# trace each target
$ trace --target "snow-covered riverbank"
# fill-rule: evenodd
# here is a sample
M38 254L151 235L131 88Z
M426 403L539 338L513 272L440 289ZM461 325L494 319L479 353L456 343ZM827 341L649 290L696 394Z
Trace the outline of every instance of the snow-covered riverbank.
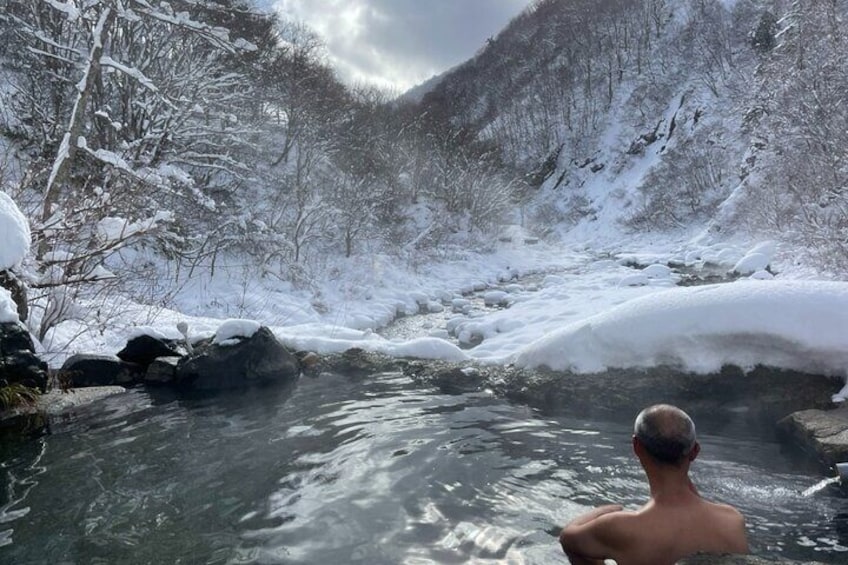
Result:
M95 329L67 321L43 344L54 366L76 351L115 353L137 326L151 326L164 335L179 338L175 323L186 320L193 335L212 333L227 317L251 318L271 327L284 342L299 350L333 353L356 347L384 354L456 361L470 359L485 363L507 363L593 373L607 368L646 367L663 364L698 372L716 371L729 362L746 368L761 364L793 370L844 376L848 360L848 283L801 280L807 273L785 273L793 266L779 256L772 245L699 247L676 242L630 242L630 250L614 253L527 243L521 239L504 243L491 255L467 254L458 259L429 264L414 271L399 268L385 258L360 259L339 265L336 279L321 282L313 294L263 280L247 280L224 267L214 277L193 279L174 299L172 308L151 309L137 304L122 305L122 315ZM504 299L511 306L467 315L444 316L453 333L473 334L480 344L465 351L447 340L447 327L432 327L413 339L388 339L374 332L400 316L453 307L467 293L496 286L506 289ZM697 273L707 265L710 272L744 271L740 281L709 287L674 287L681 277L666 264ZM777 276L763 270L750 272L770 263ZM534 275L532 285L520 284L529 273Z

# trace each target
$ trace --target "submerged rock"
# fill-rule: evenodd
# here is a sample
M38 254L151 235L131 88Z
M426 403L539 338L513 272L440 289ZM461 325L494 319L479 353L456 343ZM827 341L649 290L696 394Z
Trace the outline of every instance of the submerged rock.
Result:
M17 322L0 323L0 382L4 381L8 384L20 384L45 391L48 380L48 369L47 364L35 355L34 343L27 329L21 324Z
M331 355L322 358L318 368L323 371L327 371L354 377L363 377L380 373L401 370L407 363L403 360L357 348L352 348L339 354Z
M116 356L104 355L78 354L70 357L63 365L59 372L59 378L69 388L119 385L123 386L134 384L142 380L145 368L140 365L123 361Z
M813 454L822 463L827 466L831 466L838 462L848 461L848 406L843 405L839 408L831 410L819 410L815 409L799 411L789 415L778 423L778 430L784 437L804 450Z
M278 341L269 328L263 326L251 336L246 338L234 338L223 343L210 343L196 348L193 354L180 360L177 366L175 383L180 387L203 391L234 389L258 385L289 382L295 380L300 375L300 364L295 354Z

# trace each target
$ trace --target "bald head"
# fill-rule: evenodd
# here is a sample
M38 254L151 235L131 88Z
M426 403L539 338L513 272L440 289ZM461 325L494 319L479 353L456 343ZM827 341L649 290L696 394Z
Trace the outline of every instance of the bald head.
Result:
M640 412L636 419L634 426L634 434L650 456L660 463L678 465L691 453L696 443L695 425L691 418L683 411L673 406L661 404L649 407Z

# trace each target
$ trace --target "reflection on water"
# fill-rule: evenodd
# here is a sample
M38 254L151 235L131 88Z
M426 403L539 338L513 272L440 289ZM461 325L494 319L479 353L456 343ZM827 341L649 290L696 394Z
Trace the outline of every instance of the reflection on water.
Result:
M563 563L555 537L560 525L592 505L613 501L635 508L647 494L642 474L630 452L630 431L626 425L547 416L481 393L448 396L417 388L400 375L383 375L361 381L324 375L302 380L294 390L257 391L223 397L189 400L138 391L110 399L54 428L53 434L26 444L0 447L0 563L317 563ZM774 443L743 437L728 439L705 435L695 478L703 494L737 505L746 515L756 553L843 563L848 546L848 501L838 485L830 485L806 499L801 492L819 479L788 460ZM711 422L699 422L699 429L709 431Z

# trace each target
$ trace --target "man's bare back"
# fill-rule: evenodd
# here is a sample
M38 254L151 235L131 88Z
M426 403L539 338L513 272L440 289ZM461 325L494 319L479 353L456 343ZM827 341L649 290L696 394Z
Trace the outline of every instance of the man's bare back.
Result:
M651 500L639 511L629 512L616 505L600 507L572 521L560 534L560 544L573 565L602 564L604 559L614 559L618 565L671 565L686 557L701 553L748 553L748 547L744 519L738 511L730 506L712 503L701 498L688 476L689 464L697 457L700 448L695 440L694 425L685 413L668 405L647 408L637 420L633 443L634 450L647 475L651 491ZM656 430L668 434L667 438L651 436ZM646 411L648 415L647 423L642 421ZM682 429L673 427L682 422Z
M700 500L676 505L657 505L652 501L637 512L616 511L600 516L593 525L599 532L599 544L597 548L605 558L615 560L618 565L672 565L682 558L699 553L744 553L748 551L743 516L731 507ZM597 558L584 561L572 559L572 564L589 563L598 563ZM566 534L564 542L569 542Z

